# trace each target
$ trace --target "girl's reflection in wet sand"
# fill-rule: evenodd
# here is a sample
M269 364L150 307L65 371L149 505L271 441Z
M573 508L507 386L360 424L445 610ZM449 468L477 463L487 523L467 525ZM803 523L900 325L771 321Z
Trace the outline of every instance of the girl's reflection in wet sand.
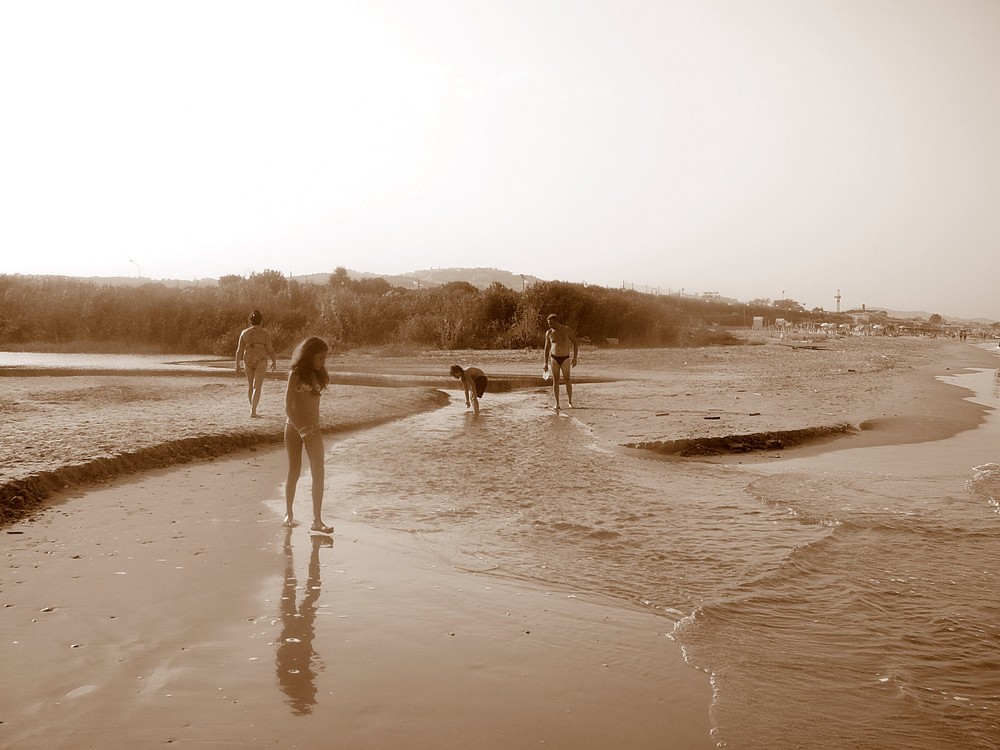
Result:
M291 538L292 528L286 530L284 546L285 567L280 606L282 629L276 652L276 669L279 685L295 715L309 715L316 701L315 673L323 666L313 648L317 604L321 589L319 551L321 547L332 547L334 541L328 536L311 535L311 550L305 591L300 605L296 607L297 587Z

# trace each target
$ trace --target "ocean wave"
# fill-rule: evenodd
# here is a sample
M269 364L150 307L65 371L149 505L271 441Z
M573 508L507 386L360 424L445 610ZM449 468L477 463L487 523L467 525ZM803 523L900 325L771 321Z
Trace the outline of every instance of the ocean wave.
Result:
M970 493L981 500L997 514L1000 515L1000 464L994 463L987 463L973 468L974 474L967 484Z

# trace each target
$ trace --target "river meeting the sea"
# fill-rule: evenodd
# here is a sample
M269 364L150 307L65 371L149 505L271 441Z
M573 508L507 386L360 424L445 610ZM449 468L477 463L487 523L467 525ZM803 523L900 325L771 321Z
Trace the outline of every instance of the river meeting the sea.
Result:
M681 644L690 666L711 674L715 693L712 714L719 745L746 748L941 747L994 748L1000 719L1000 582L1000 458L995 449L1000 423L992 410L981 427L935 443L850 450L834 448L819 455L743 465L645 458L640 452L605 451L586 425L587 391L578 385L575 410L552 412L541 390L486 395L479 419L458 408L443 408L328 443L328 502L369 523L409 532L453 565L485 575L531 580L583 595L614 598L662 619L663 634ZM995 371L979 370L947 379L987 405L996 405ZM993 455L994 461L968 462L975 455Z
M593 390L577 382L573 409L553 412L548 388L525 383L492 389L484 396L479 417L463 407L463 393L448 382L452 404L378 426L327 436L326 504L333 514L407 533L443 563L476 576L536 582L571 596L601 600L646 613L666 649L682 649L689 668L709 674L713 690L711 721L719 747L774 749L868 747L931 750L942 748L995 748L1000 731L1000 425L997 369L979 368L940 378L986 409L981 425L941 441L859 448L834 440L821 451L790 452L743 463L656 457L643 450L611 449L587 424ZM15 355L13 365L80 371L100 369L140 371L193 367L217 371L229 362L177 358L58 355ZM328 618L316 618L313 640L330 637ZM280 521L280 487L274 477L274 523ZM299 493L308 497L308 476L303 477Z

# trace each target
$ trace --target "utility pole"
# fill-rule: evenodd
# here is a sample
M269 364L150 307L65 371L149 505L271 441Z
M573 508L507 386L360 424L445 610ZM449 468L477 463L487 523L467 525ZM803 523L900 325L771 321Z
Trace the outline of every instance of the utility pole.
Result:
M836 303L836 312L839 314L841 310L841 305L840 307L841 299L841 293L839 288L835 297Z

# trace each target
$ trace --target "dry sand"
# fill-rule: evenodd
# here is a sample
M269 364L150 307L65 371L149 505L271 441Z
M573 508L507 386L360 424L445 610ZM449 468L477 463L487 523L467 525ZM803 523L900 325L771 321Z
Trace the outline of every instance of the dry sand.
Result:
M25 519L2 528L4 567L0 573L0 746L5 748L158 747L167 744L205 747L496 748L709 748L709 677L690 668L664 633L672 623L645 610L524 583L501 581L443 565L407 535L375 529L338 514L336 471L327 481L336 541L328 548L300 526L288 533L279 527L284 458L276 443L281 419L249 420L243 386L227 377L110 377L0 378L0 406L6 422L0 454L2 481L36 503L58 485L66 488ZM574 414L609 445L636 444L672 451L678 444L744 447L750 435L786 436L830 425L880 421L878 429L855 431L823 447L942 437L976 425L983 410L931 376L971 366L995 367L995 358L980 349L950 341L840 339L821 343L771 341L760 346L645 352L582 351ZM540 379L540 353L462 352L403 357L347 356L329 362L347 380L385 373L403 387L338 386L323 402L327 430L353 429L440 405L448 363L472 361L498 380ZM261 411L279 412L281 384L268 382ZM794 455L772 445L769 451L736 455L734 461Z

